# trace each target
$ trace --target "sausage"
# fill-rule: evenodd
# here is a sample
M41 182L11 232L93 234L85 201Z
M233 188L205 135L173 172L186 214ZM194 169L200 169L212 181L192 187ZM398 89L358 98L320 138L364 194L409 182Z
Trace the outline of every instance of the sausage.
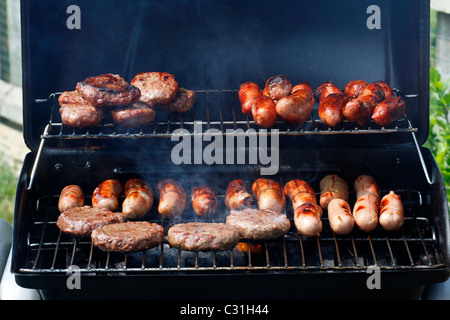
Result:
M354 99L360 96L365 88L367 87L368 83L364 80L351 80L353 81L348 82L344 88L345 95L346 94L347 94L349 98Z
M294 212L294 222L299 233L304 236L309 237L319 236L322 229L321 217L323 212L321 207L317 205L317 199L314 190L304 181L299 179L295 179L288 182L284 187L284 194L289 197L292 203Z
M68 185L61 191L58 204L58 208L61 213L71 208L78 207L83 207L85 201L84 194L81 188L77 185Z
M283 212L285 205L285 198L282 187L275 181L268 179L260 178L253 183L252 187L252 191L257 201L260 210L270 210L278 212Z
M242 84L241 84L238 96L241 103L241 108L243 113L245 114L249 114L252 112L253 102L254 104L254 99L262 95L262 93L260 87L255 83L251 82L247 82Z
M345 180L335 174L331 174L324 177L320 182L320 188L321 192L320 197L320 205L323 209L327 209L330 202L334 199L340 199L348 201L349 195L349 189L347 184Z
M351 99L345 106L343 112L344 116L348 121L356 123L361 126L365 125L369 121L371 116L374 109L384 98L384 90L380 85L372 83L367 86L359 97L355 99Z
M376 84L380 86L383 90L385 94L384 97L384 99L389 98L394 96L394 94L393 89L385 82L381 81L377 81L373 83Z
M267 128L272 127L275 123L277 119L277 114L275 102L271 98L264 96L260 96L253 101L254 103L252 109L252 113L255 123L262 127Z
M118 207L118 198L123 190L122 186L119 181L110 179L103 182L94 190L92 198L92 206L95 208L105 208L109 210L114 212Z
M324 98L331 94L336 93L342 93L342 92L333 82L329 81L323 83L317 88L315 93L319 101L319 102Z
M192 188L191 193L191 200L192 206L195 212L201 217L208 216L212 216L216 211L218 206L218 202L217 197L214 191L210 187L206 186L197 186Z
M248 188L246 184L242 180L238 179L230 182L227 188L225 198L225 203L226 207L230 210L240 210L248 208L253 204L253 199L252 195L248 192Z
M276 113L283 119L288 122L298 126L302 125L310 116L314 106L314 96L311 91L302 89L298 89L292 94L277 101L276 106Z
M273 100L278 100L289 95L291 93L292 89L292 84L288 78L284 75L279 75L271 77L267 80L264 91L266 95Z
M157 184L157 189L160 195L158 210L159 214L166 218L171 218L176 217L181 215L184 210L186 206L186 193L183 187L176 181L171 179L167 179L162 181Z
M373 112L372 118L378 125L383 126L387 126L396 120L400 118L406 114L406 105L404 101L399 97L389 97L376 106Z
M138 178L132 178L127 181L124 187L125 194L125 198L122 205L122 211L128 219L134 219L139 218L145 215L150 210L153 205L154 200L152 190L148 183Z
M401 197L392 191L383 197L380 203L380 211L379 222L382 227L386 230L390 231L394 231L398 230L403 226L404 222L404 210L402 202Z
M311 91L314 97L314 91L313 87L310 82L305 81L296 85L292 88L291 93L292 94L296 91L300 89L307 90Z
M344 93L333 93L321 99L319 106L318 112L319 116L323 123L331 127L334 127L341 123L344 119L343 110L345 106L349 100L349 97Z
M331 229L338 235L345 235L349 233L353 230L354 224L354 218L351 212L350 206L349 206L348 202L342 199L334 198L329 202L328 207L328 217Z
M362 231L369 232L375 229L378 224L379 204L380 195L378 186L375 180L370 176L366 175L362 175L355 180L354 187L357 200L353 209L353 216L356 224Z

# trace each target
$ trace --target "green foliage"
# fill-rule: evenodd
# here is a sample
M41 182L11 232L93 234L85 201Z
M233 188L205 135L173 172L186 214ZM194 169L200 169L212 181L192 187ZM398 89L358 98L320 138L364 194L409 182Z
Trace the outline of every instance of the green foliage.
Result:
M427 147L431 150L443 175L447 191L447 195L450 200L450 79L442 80L439 72L433 67L431 67L430 72L430 131L428 139L425 145Z
M14 206L15 196L17 184L17 178L12 170L11 166L0 160L0 218L1 218L12 224L13 220L14 212Z

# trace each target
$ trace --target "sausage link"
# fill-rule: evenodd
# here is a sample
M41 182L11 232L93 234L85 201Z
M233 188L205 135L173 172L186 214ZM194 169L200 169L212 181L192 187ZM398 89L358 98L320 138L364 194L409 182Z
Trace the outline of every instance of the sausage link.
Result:
M349 100L349 97L344 93L333 93L321 99L319 106L318 112L319 116L323 123L331 127L334 127L341 123L344 119L343 110L345 106Z
M191 193L191 200L192 206L194 210L198 215L202 217L207 216L212 216L216 211L218 206L218 202L217 197L214 191L210 187L206 186L197 186L192 188Z
M324 98L331 94L336 93L342 93L342 92L333 82L329 81L323 83L317 88L315 93L319 101L319 102Z
M272 77L267 80L264 91L268 96L270 98L273 100L278 100L289 95L291 93L292 89L292 84L288 78L284 75L278 75Z
M127 181L124 187L125 193L125 198L122 205L122 212L126 215L128 219L134 219L139 218L145 215L151 208L153 204L153 193L151 188L148 183L140 179L136 178L132 178Z
M227 188L225 198L225 203L226 207L230 210L240 210L248 208L253 204L253 199L252 195L248 192L248 188L246 184L242 180L238 179L230 182Z
M92 198L92 206L96 208L105 208L111 211L115 211L118 207L118 198L123 190L122 186L119 181L110 179L103 182L94 190Z
M159 202L158 209L159 214L167 218L172 218L181 215L185 208L186 204L186 193L183 187L176 181L171 179L167 179L158 183L157 188L159 192L160 196Z
M349 98L353 99L357 98L362 94L363 90L367 87L368 83L366 81L362 80L352 80L345 85L344 92L347 94Z
M84 194L81 188L77 185L68 185L61 191L58 204L58 208L61 213L71 208L84 206Z
M292 94L277 101L276 106L276 113L282 118L286 121L295 125L299 126L303 124L310 116L314 106L314 95L310 90L298 89Z
M292 203L294 211L294 222L299 233L304 236L308 237L319 236L322 229L321 217L323 212L321 207L317 205L317 199L314 190L304 181L299 179L295 179L288 182L284 187L284 192L290 199Z
M406 105L404 101L399 97L389 97L376 106L373 112L372 118L378 125L383 126L387 126L404 115L406 114Z
M374 109L384 98L384 91L382 87L378 84L372 83L367 86L359 97L355 99L351 99L345 106L343 112L344 117L349 121L356 123L361 126L365 125L369 121Z
M304 81L294 86L291 91L291 94L296 93L294 92L301 89L310 91L313 95L313 99L314 97L314 91L313 87L310 82Z
M275 123L277 119L277 114L275 102L271 98L264 96L259 97L255 98L252 109L252 113L255 123L262 127L267 128L272 127Z
M245 114L249 114L252 112L253 102L254 104L254 99L262 95L262 93L260 87L255 83L251 82L247 82L242 84L241 84L238 96L241 103L241 108L243 113Z
M268 179L260 178L253 183L252 187L252 191L257 201L260 210L270 210L278 212L283 212L285 205L285 198L282 187L275 181Z
M353 216L356 224L362 231L369 232L375 229L378 224L379 214L379 203L380 197L378 185L372 177L367 175L362 175L355 180L354 187L357 200L353 209Z
M345 235L349 233L353 230L354 224L355 222L349 205L346 200L335 198L330 201L328 205L328 217L331 229L338 235Z
M394 96L394 92L393 90L386 82L382 81L377 81L373 83L376 84L380 86L383 89L384 93L384 99L386 99Z
M402 202L401 197L392 191L383 197L380 203L380 214L379 221L381 226L386 230L390 231L394 231L398 230L403 226L404 222L404 210Z
M327 209L329 203L334 199L340 199L348 201L349 195L349 189L347 184L345 180L335 174L331 174L324 177L320 182L320 188L321 192L320 197L320 204L323 209Z

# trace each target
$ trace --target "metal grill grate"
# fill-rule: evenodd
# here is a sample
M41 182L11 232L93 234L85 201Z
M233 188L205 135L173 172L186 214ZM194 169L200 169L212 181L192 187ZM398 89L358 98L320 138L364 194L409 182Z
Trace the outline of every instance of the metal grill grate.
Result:
M106 253L93 246L89 238L74 238L61 232L56 225L56 220L59 214L57 207L58 195L44 196L38 200L35 219L29 232L27 242L27 260L19 271L23 273L66 273L70 265L77 265L82 273L95 274L161 273L181 272L185 273L200 272L210 273L219 272L231 273L240 272L281 272L317 270L337 271L362 270L374 264L382 269L402 270L407 269L439 268L444 266L438 247L438 241L433 227L422 211L422 196L420 192L412 190L395 190L403 199L405 210L405 224L399 232L386 232L379 227L369 235L356 229L348 236L336 236L330 228L326 214L322 217L323 230L319 238L308 238L299 236L292 221L292 211L287 204L286 213L291 222L291 230L282 238L269 241L256 241L243 239L234 250L219 252L194 252L178 250L169 246L166 235L164 244L144 252L127 253ZM167 220L159 217L154 206L151 212L147 214L147 220L162 224L166 231L173 223L187 222ZM211 221L223 222L226 217L218 217ZM226 212L224 207L218 209ZM218 200L223 200L223 194ZM200 220L204 218L191 218Z

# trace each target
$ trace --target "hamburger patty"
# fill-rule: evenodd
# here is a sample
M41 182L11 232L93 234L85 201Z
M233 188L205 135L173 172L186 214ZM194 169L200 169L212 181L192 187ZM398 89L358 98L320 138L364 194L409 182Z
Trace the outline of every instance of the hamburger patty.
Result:
M157 104L167 104L171 102L175 97L178 91L178 84L173 75L165 72L145 72L137 74L132 80L131 84L139 88L141 92L140 102L141 101L151 106Z
M166 105L157 105L158 108L165 111L169 113L184 113L191 109L194 104L196 100L196 95L195 91L188 90L184 88L179 88L179 89L173 101Z
M131 85L122 78L121 76L113 74L104 74L99 76L89 77L82 82L77 83L76 90L81 95L92 105L98 107L102 107L120 105L128 105L138 101L140 97L141 93L139 89Z
M291 225L289 219L284 214L273 211L264 211L256 209L246 209L242 210L232 210L226 220L226 224L236 227L239 231L242 238L259 240L266 239L276 239L286 234L289 230Z
M59 97L58 101L61 106L59 110L61 117L62 124L72 127L78 128L82 128L91 127L97 125L104 119L105 115L104 111L100 108L95 107L87 101L76 91L69 92L65 92Z
M192 222L188 223L177 224L168 229L168 240L171 246L182 250L203 251L221 251L233 249L239 241L239 232L237 228L223 223L201 223Z
M104 251L125 252L130 252L146 250L150 249L162 243L164 238L164 228L158 224L145 221L138 221L136 222L131 222L111 224L96 229L92 231L91 238L94 245Z
M118 212L112 212L103 208L94 208L90 206L84 206L82 207L77 207L69 209L60 214L57 220L56 224L60 229L62 231L69 234L82 237L89 236L94 229L110 224L124 222L125 220L125 215Z
M138 101L130 105L122 107L118 107L114 108L110 112L114 122L120 126L133 128L145 125L153 122L155 118L156 114L153 108L142 102Z

